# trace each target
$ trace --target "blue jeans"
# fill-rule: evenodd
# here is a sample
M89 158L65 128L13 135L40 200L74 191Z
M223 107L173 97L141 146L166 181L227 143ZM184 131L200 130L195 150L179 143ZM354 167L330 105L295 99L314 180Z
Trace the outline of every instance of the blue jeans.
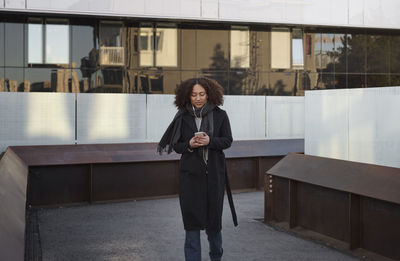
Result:
M201 261L201 251L200 234L200 230L186 230L186 235L184 248L185 256L185 261ZM209 250L210 248L209 254L211 261L220 261L223 253L222 242L222 236L221 231L214 231L206 230L207 237L209 242Z

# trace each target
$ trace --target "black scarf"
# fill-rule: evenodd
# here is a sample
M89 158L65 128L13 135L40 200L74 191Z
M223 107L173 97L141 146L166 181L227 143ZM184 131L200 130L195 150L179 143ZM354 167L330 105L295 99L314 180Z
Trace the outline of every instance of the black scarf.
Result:
M169 154L172 152L174 144L176 144L180 138L181 134L181 130L183 115L185 112L189 112L195 118L195 112L197 117L201 117L202 119L200 130L205 132L211 137L213 134L213 114L212 112L216 105L210 103L206 103L202 108L198 109L194 108L191 103L187 103L185 108L179 109L174 118L166 130L161 139L157 147L157 152L161 155L163 151Z

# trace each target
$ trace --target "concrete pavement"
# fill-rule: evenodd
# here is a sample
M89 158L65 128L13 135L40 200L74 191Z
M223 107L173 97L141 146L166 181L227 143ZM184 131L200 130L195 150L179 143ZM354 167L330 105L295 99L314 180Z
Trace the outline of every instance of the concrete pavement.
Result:
M180 211L178 198L173 198L149 200L59 208L53 209L41 209L36 211L38 236L36 241L40 238L40 242L30 242L36 248L35 253L41 253L42 260L96 260L177 261L184 260L183 250L184 234ZM223 221L223 239L224 255L222 260L228 261L305 260L333 260L337 261L358 260L357 258L333 249L324 245L310 241L276 229L259 221L263 218L264 196L263 192L248 192L248 193L233 194L238 216L239 225L236 229L233 225L227 200L225 197ZM203 260L209 260L206 234L202 232L202 252Z

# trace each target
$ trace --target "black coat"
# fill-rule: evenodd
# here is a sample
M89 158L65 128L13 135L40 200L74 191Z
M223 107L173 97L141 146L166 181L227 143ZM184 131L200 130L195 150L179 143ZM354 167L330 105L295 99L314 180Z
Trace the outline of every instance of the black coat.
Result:
M183 114L181 134L180 140L175 144L174 149L177 153L182 154L179 167L179 196L184 225L185 230L200 230L206 228L212 230L221 230L222 213L224 196L225 178L226 164L223 150L231 147L232 139L231 129L228 117L225 111L215 106L213 113L214 131L208 146L208 164L206 165L200 153L194 148L192 153L188 149L190 140L198 130L195 123L194 117L187 112Z

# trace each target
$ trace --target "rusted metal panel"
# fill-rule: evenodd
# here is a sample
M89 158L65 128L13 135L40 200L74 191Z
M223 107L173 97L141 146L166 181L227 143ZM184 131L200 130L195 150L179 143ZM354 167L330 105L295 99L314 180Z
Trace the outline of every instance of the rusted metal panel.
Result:
M362 201L362 240L361 244L363 248L373 251L400 261L400 207L399 205L370 198L365 197Z
M93 144L71 145L28 146L15 146L9 147L13 150L30 166L68 165L72 164L105 163L141 162L146 161L156 161L175 160L179 159L179 155L172 153L168 155L165 154L161 156L156 153L156 143L128 143L126 144Z
M293 153L290 153L268 171L268 174L278 175L278 176L299 181L333 189L382 200L394 203L400 204L400 169L369 164L346 161Z
M93 165L93 201L103 201L127 199L174 195L178 193L178 172L177 165L173 162L154 162L152 163L138 163L104 164L97 164Z
M361 247L361 197L357 195L349 193L349 200L350 208L349 212L350 216L349 217L350 237L349 241L350 245L350 249L355 249Z
M15 146L9 147L29 166L39 166L60 165L98 163L126 163L133 162L162 161L179 160L180 156L175 153L159 155L156 152L157 143L125 143L123 144L91 144L69 145L20 146ZM277 156L283 156L290 152L304 152L304 139L292 139L290 140L256 140L234 141L231 148L227 149L225 152L227 158L247 158Z
M227 168L231 189L235 190L242 189L256 188L256 178L258 174L257 169L257 158L240 158L238 159L227 159Z
M343 192L312 185L300 182L298 182L297 190L298 194L297 209L297 224L300 226L343 241L348 242L349 238L349 207L348 194Z
M280 178L276 176L273 176L273 186L272 199L274 208L273 215L273 220L279 222L284 221L288 222L290 217L289 206L289 180L287 179Z
M273 167L273 166L283 158L283 156L277 156L273 157L259 157L259 166L258 181L256 187L257 189L262 190L264 186L263 182L266 171Z
M269 222L273 220L273 216L274 216L273 212L275 208L274 209L273 200L273 194L272 196L273 190L273 184L274 184L272 175L265 175L264 180L264 222Z
M293 180L289 180L289 228L293 228L297 226L297 201L298 203L297 197L298 193L297 192L297 182Z
M27 200L28 204L34 206L55 205L59 205L76 203L89 202L89 179L90 165L68 165L66 166L51 166L31 167L29 171L29 188Z
M27 166L24 163L13 151L8 149L5 153L0 161L0 260L24 260L25 238L25 233L26 197L28 170Z
M400 238L400 204L396 203L400 195L398 188L400 181L400 169L310 156L290 154L268 171L266 177L273 180L273 193L269 193L266 189L265 217L267 221L287 222L289 228L296 226L317 232L321 234L347 243L349 249L362 249L374 252L371 256L379 256L385 258L400 259L400 250L399 246ZM281 209L288 204L289 209ZM383 186L380 188L373 188L376 186ZM296 209L292 215L292 208ZM285 191L279 195L279 191Z

